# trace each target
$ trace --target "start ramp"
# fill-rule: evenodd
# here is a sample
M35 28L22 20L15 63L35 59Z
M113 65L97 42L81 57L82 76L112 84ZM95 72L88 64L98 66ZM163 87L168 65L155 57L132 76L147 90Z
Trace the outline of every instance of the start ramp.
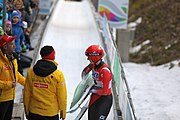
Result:
M56 57L55 62L56 60L59 64L57 68L63 72L65 77L68 95L68 99L67 110L68 111L70 107L71 101L73 98L74 91L78 84L81 80L81 72L85 66L89 64L89 62L86 57L85 55L85 51L87 47L93 44L98 44L102 46L104 46L103 45L97 24L95 19L94 16L91 3L89 0L84 0L80 2L74 1L69 1L59 0L55 6L54 11L53 11L46 28L41 41L40 48L43 46L48 45L52 45L54 48L56 52ZM77 115L80 110L77 110L77 112L71 114L67 112L67 120L73 120ZM107 120L111 120L113 119L113 115L112 110L111 110L110 114L107 119ZM87 120L87 111L86 113L83 117L82 120ZM37 60L41 58L38 52Z

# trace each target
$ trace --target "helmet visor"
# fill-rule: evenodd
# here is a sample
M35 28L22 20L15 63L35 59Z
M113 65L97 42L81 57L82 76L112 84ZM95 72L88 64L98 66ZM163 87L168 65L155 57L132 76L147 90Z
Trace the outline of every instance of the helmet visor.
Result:
M91 53L85 52L85 55L88 56L99 56L103 54L99 53Z

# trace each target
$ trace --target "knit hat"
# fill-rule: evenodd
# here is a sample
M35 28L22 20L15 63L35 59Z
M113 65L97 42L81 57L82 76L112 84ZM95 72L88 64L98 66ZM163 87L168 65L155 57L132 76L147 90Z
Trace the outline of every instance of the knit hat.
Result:
M12 24L10 20L6 20L6 26L11 26Z
M9 43L13 41L14 39L15 41L16 36L12 36L4 35L0 37L0 48Z
M53 47L51 46L45 46L43 47L42 47L40 51L40 56L41 54L42 59L53 60L55 59L55 51Z
M28 22L24 21L22 23L23 28L27 28L27 23Z
M19 11L14 10L12 13L12 18L15 17L21 18L20 17L20 16L18 12Z

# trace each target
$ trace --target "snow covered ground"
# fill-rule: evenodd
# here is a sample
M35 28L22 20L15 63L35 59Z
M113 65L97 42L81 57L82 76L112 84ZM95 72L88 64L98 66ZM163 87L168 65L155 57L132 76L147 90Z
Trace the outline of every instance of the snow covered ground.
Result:
M68 92L68 109L74 93L75 88L80 80L81 80L80 75L83 68L88 62L84 54L85 49L91 44L101 44L98 32L96 28L97 27L92 16L92 14L86 0L82 2L65 2L62 0L60 0L57 4L54 12L50 19L50 23L48 23L48 29L44 32L46 32L43 42L40 46L49 45L53 45L56 51L56 60L59 64L58 70L59 68L65 75ZM180 66L179 68L176 63L176 66L170 70L168 65L164 65L156 67L153 67L147 64L123 63L124 70L129 84L130 89L138 120L180 120L180 99ZM16 103L21 96L21 91L22 87L17 87L17 96ZM67 114L67 120L73 120L76 114ZM112 111L107 120L113 120L113 116ZM83 119L83 120L87 120L87 113ZM37 29L36 35L39 35Z
M125 63L123 64L126 77L128 81L131 92L131 94L135 108L138 119L139 120L180 120L180 113L179 115L180 109L180 67L178 67L177 62L177 61L174 62L175 66L171 69L169 69L169 64L159 66L155 67L148 65L150 64L145 64Z

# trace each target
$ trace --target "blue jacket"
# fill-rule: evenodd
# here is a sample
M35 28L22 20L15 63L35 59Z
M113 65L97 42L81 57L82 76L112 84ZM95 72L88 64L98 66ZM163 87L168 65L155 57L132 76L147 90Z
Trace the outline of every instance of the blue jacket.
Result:
M15 43L16 46L15 51L16 53L20 53L21 51L21 46L24 42L25 44L25 39L23 31L21 26L17 23L18 24L12 24L12 35L15 36L16 36Z
M15 22L14 24L12 19L11 23L12 21L12 35L15 36L16 36L15 43L16 46L15 51L16 53L20 53L21 51L21 46L24 42L25 44L25 39L23 29L22 29L20 21L21 21L20 18L19 13L17 11L13 11L12 14L12 18L16 16L17 17L19 17L19 22L15 24Z

